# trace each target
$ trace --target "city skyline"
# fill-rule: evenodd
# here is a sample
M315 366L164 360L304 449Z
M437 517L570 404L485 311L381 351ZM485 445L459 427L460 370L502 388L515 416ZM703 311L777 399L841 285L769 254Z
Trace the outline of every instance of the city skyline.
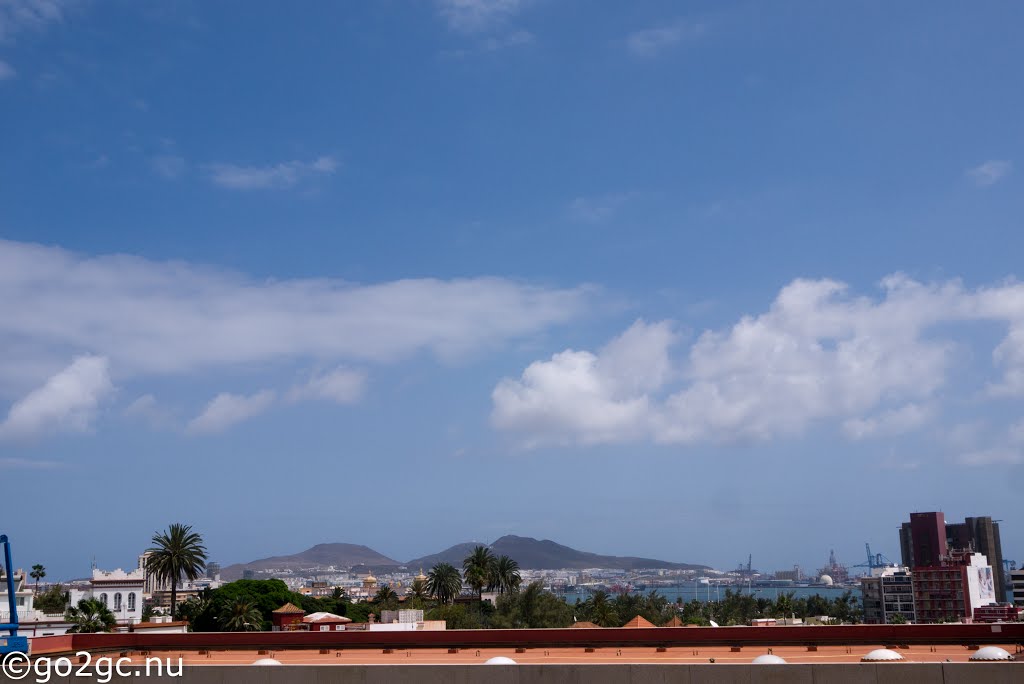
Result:
M519 534L591 551L733 568L750 554L761 571L822 567L832 549L849 566L863 561L863 544L898 561L900 524L911 511L944 511L950 521L986 515L1000 522L1003 558L1024 561L1024 306L1021 93L1012 88L1024 49L1016 34L1024 7L965 8L951 2L862 7L646 2L604 7L576 0L448 0L302 8L176 3L172 6L17 0L0 5L0 350L0 470L12 484L5 527L21 565L44 563L58 577L80 576L94 556L101 568L130 564L154 533L173 521L192 524L222 565L338 542L364 544L394 558L415 558L463 542Z

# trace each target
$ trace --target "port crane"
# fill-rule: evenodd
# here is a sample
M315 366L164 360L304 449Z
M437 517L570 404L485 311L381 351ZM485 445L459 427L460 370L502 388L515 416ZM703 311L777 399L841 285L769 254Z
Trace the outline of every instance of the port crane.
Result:
M14 572L9 541L7 535L0 535L0 544L3 550L4 568L9 609L8 622L0 622L0 655L18 652L28 654L28 644L27 637L18 635L19 622L17 612L17 603L15 593ZM8 631L10 636L2 636L3 631Z
M855 565L852 567L863 567L868 568L869 571L878 568L886 567L892 565L892 562L881 553L873 554L872 553L869 543L865 543L867 562Z

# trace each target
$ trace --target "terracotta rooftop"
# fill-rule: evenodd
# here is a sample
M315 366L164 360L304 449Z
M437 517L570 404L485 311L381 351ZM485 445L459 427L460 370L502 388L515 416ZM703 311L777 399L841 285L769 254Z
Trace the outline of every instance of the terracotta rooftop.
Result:
M655 625L641 616L637 615L623 626L623 628L653 628Z
M351 623L352 619L327 612L315 612L303 618L303 622L308 623L318 623L322 622L339 623Z
M685 625L678 616L674 616L674 617L662 626L665 627L681 627Z
M592 622L586 621L579 621L574 623L571 627L574 628L600 628L600 626Z
M293 614L298 613L305 614L305 611L302 609L297 607L289 602L285 604L279 608L272 611L272 613L287 614Z
M131 629L134 631L149 629L176 627L189 624L187 620L179 620L181 621L165 622L144 622L132 625Z

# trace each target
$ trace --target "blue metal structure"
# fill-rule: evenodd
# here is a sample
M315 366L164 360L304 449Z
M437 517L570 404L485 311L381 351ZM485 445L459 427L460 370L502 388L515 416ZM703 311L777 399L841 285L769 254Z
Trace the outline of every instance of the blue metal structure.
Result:
M26 637L17 635L19 624L15 591L14 574L9 541L7 535L0 535L0 544L3 548L4 567L9 608L9 621L5 623L0 623L0 632L9 631L9 636L0 636L0 655L15 652L28 653L28 642Z

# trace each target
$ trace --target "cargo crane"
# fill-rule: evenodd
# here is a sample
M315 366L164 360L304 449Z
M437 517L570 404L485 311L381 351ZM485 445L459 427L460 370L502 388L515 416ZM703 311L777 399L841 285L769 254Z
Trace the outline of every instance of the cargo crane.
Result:
M18 652L28 654L28 644L27 637L18 635L19 622L17 612L17 603L15 593L14 573L9 542L7 535L0 535L0 544L3 548L4 564L9 611L8 622L0 622L0 632L9 631L9 636L0 636L0 655Z
M869 572L874 569L881 568L893 565L892 562L881 553L872 554L869 543L865 543L865 546L867 559L866 563L860 563L851 567L867 568Z

